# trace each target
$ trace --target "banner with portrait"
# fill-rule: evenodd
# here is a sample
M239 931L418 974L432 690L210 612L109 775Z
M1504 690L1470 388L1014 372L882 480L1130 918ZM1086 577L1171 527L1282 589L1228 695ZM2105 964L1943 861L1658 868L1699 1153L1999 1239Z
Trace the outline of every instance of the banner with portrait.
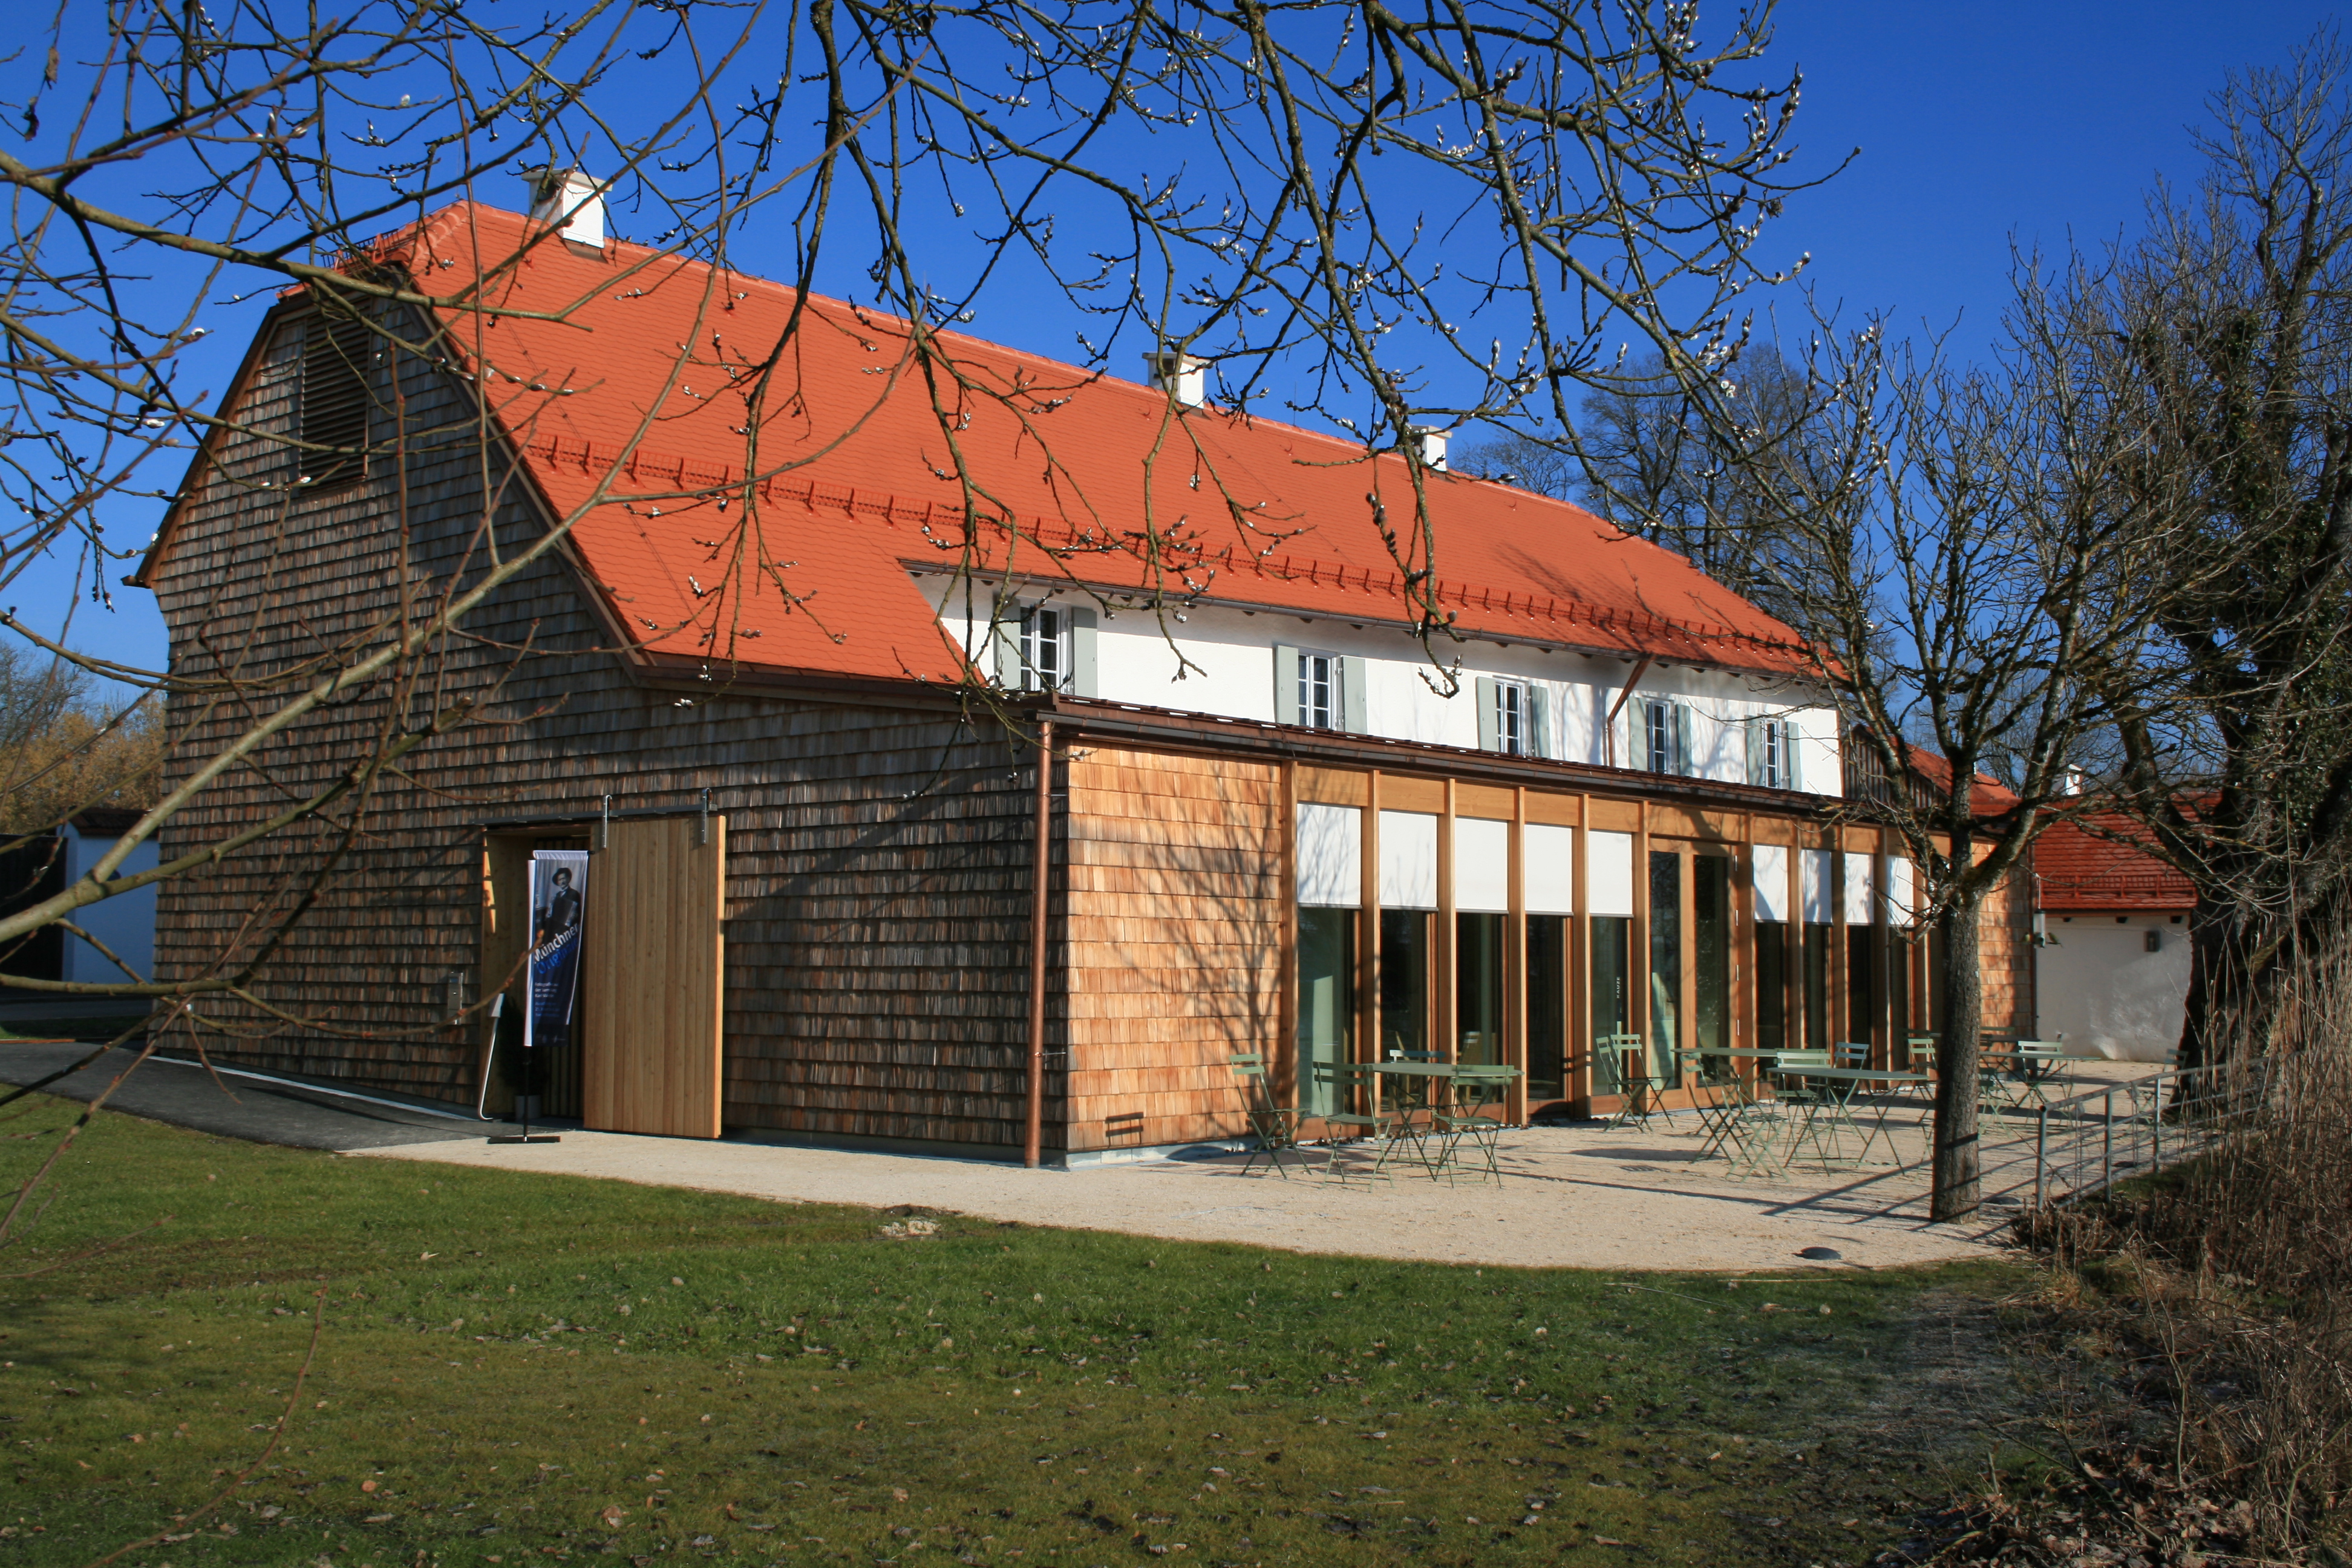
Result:
M531 931L529 966L529 1002L525 1012L524 1049L562 1050L571 1042L577 1001L588 855L585 850L537 850L532 853L530 886Z

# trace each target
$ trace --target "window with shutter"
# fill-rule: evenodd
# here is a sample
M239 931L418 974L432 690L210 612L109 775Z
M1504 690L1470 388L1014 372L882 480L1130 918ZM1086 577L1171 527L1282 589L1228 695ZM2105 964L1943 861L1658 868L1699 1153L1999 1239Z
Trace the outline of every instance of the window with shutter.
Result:
M300 386L299 438L305 445L294 456L299 482L310 489L333 489L364 479L369 406L367 368L373 356L373 335L363 321L349 313L315 313L306 325Z
M1020 639L1021 665L1020 689L1030 690L1056 690L1067 688L1070 675L1069 618L1066 611L1041 605L1022 615Z
M1687 772L1686 760L1688 735L1687 710L1682 704L1654 700L1644 702L1643 716L1644 743L1641 769L1658 773L1680 774Z

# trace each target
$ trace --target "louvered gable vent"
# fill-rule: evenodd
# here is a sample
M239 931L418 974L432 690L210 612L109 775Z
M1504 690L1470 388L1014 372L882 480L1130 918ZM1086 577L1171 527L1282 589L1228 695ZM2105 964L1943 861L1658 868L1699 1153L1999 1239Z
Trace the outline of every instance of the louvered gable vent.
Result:
M307 446L296 453L297 473L308 477L308 489L321 489L348 485L364 478L368 420L367 368L373 354L373 335L363 321L340 310L314 314L306 325L301 390L300 438Z

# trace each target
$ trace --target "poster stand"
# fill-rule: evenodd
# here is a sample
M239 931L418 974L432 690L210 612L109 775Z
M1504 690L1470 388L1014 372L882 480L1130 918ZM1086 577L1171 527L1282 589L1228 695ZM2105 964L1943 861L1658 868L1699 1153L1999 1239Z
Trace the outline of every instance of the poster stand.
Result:
M488 1142L500 1144L556 1143L562 1135L531 1131L541 1100L537 1048L541 1036L559 1047L570 1041L577 994L584 889L589 858L585 851L540 850L532 855L531 878L532 927L522 1046L521 1091L516 1097L522 1112L520 1133L489 1135Z

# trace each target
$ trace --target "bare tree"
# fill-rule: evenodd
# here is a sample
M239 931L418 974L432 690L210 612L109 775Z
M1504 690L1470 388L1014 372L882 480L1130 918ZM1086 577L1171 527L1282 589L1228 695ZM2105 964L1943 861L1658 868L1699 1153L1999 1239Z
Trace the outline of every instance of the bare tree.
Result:
M1949 365L1937 346L1892 342L1880 321L1843 335L1825 323L1803 370L1810 395L1797 439L1788 425L1709 426L1719 461L1746 468L1742 488L1761 519L1751 556L1843 710L1851 815L1891 826L1923 874L1927 924L1939 933L1942 1009L1930 1214L1938 1221L1962 1217L1979 1206L1979 1066L1983 1013L1982 934L1987 906L2052 820L2082 805L2070 770L2104 742L2127 671L2140 670L2160 585L2168 582L2166 509L2116 484L2117 467L2147 449L2147 432L2113 417L2113 388L2082 350L2099 323L2046 309L2046 282L2028 267L1997 358L1973 370ZM2014 798L1989 799L1980 779L1995 770L2009 778Z
M2147 444L2117 475L2145 506L2170 513L2168 572L2178 575L2146 668L2124 672L2116 774L2122 799L2154 826L2160 849L2197 883L2191 989L2179 1056L2184 1067L2205 1064L2227 1039L2266 1040L2280 1010L2276 988L2305 956L2328 954L2352 908L2352 59L2331 33L2317 36L2285 69L2234 75L2210 102L2211 123L2197 136L2208 170L2193 192L2152 195L2145 232L2053 304L2104 329L2084 345L2116 390L2113 416L2147 432Z

